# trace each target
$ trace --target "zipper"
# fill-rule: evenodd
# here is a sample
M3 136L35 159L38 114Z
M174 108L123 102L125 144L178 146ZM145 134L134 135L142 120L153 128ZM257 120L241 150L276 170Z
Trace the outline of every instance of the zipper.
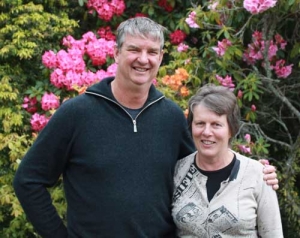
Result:
M115 101L107 97L100 94L87 91L84 93L89 94L101 97L114 103L124 110L129 117L131 118L133 125L133 132L137 133L137 119L140 114L146 109L152 105L165 97L166 96L162 96L154 101L150 103L139 112L135 118L136 119L132 118L132 117L126 110L122 105Z

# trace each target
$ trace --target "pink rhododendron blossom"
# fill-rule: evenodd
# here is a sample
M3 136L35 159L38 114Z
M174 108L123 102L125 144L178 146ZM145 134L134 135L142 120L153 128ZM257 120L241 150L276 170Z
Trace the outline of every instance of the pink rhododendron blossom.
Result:
M31 98L27 96L25 96L24 100L23 98L23 102L22 106L27 112L31 113L35 113L37 110L37 101L36 97Z
M242 99L243 95L243 92L240 90L239 89L237 96L237 98Z
M51 51L46 51L42 56L42 62L46 67L51 69L57 67L57 62L56 55L53 51L49 50Z
M218 5L219 5L219 1L218 0L214 1L210 0L210 2L208 6L208 10L209 9L213 11L215 11Z
M59 99L57 96L52 93L48 93L46 92L43 96L41 100L41 106L43 110L47 111L49 110L58 108L60 104Z
M97 78L96 74L90 71L85 71L87 72L82 72L79 79L77 83L76 82L76 85L74 81L73 88L74 86L74 85L82 87L82 86L91 85L99 81L101 81Z
M275 36L276 45L277 43L280 47L280 49L284 50L286 46L287 42L283 39L281 35L277 34Z
M277 2L277 0L244 0L243 5L246 10L252 14L256 14L261 13L275 6Z
M82 39L85 44L90 43L88 42L93 42L97 41L97 38L95 34L91 31L89 31L82 35ZM73 48L73 45L72 46Z
M64 37L62 41L62 44L68 48L70 48L74 43L76 40L72 37L74 36L69 35L65 37Z
M285 63L285 60L279 60L277 61L275 66L272 66L272 67L274 70L276 74L279 78L286 78L291 74L292 70L292 68L293 64L285 66L284 67Z
M41 115L37 113L33 114L30 121L32 129L32 130L36 131L40 131L45 127L48 122L50 118L48 118L44 115Z
M222 76L216 75L216 79L219 81L222 86L227 87L232 91L234 90L235 86L235 84L233 84L231 76L226 75L225 78L220 77Z
M105 21L110 21L113 16L116 15L118 16L123 14L123 13L126 7L125 4L126 3L122 0L88 0L87 4L86 4L88 8L90 13L93 13L93 11L96 11L98 15L99 18Z
M248 45L248 47L243 55L243 60L247 62L250 66L251 65L255 64L257 60L259 60L263 59L263 55L261 49L261 43L258 41L254 41L253 43Z
M86 51L90 58L91 58L93 66L100 66L106 63L106 57L108 56L112 58L114 54L114 50L115 42L113 41L108 41L102 38L101 38L96 41L90 43L86 45Z
M249 143L251 142L251 135L249 134L246 134L244 137L244 138L248 144Z
M75 90L79 87L86 87L102 79L102 75L107 77L115 75L115 70L116 66L112 66L107 70L113 70L113 72L101 70L100 72L92 72L86 69L85 57L89 56L93 66L101 66L107 62L107 57L113 58L114 54L114 49L116 42L113 40L107 40L104 38L98 38L92 31L84 33L81 40L75 40L72 36L68 36L63 39L63 44L69 49L65 50L61 50L55 55L56 65L53 69L54 69L50 76L50 81L56 88L65 88L68 90ZM105 37L113 38L110 28L104 28L98 33ZM47 67L50 65L54 65L45 60L47 64L43 64ZM45 59L49 58L46 53ZM53 56L53 54L48 53L48 55Z
M188 50L189 46L183 43L180 43L177 48L177 51L180 52L184 52Z
M52 72L50 76L50 80L51 84L52 84L56 87L59 88L63 88L64 86L63 82L65 77L65 75L63 71L59 68L56 69Z
M187 35L181 30L176 30L170 34L170 40L172 44L177 45L178 45L184 41Z
M191 28L200 28L198 24L196 22L196 13L197 12L193 11L189 14L188 19L187 17L185 21L189 26Z
M216 52L218 56L223 56L225 53L227 48L232 45L231 41L227 39L223 39L222 41L218 41L218 46L216 47L212 47L212 49Z
M64 50L60 50L57 54L57 55L58 68L62 69L64 72L67 71L72 70L73 68L73 60L71 56L72 55L70 55Z
M111 64L107 69L107 71L106 71L102 69L97 71L95 75L95 76L99 81L107 77L115 76L117 68L117 64L115 63Z
M251 154L251 148L249 146L243 145L238 145L239 150L243 153L247 154Z
M102 38L108 41L114 41L116 40L116 36L112 33L111 28L108 26L104 27L99 28L97 32L100 38Z
M243 60L247 62L250 65L254 65L257 61L262 60L264 56L263 56L265 49L266 45L268 45L268 59L271 63L272 62L277 59L277 53L279 49L279 48L283 50L286 46L286 41L278 34L275 35L275 42L274 40L270 40L269 42L264 41L262 38L262 33L257 31L255 31L252 36L253 42L250 44L248 44L248 47L243 55Z
M116 75L117 67L118 66L117 63L115 63L111 64L109 67L108 65L107 72L109 75L110 76L115 76Z
M256 111L256 107L253 103L253 105L251 105L251 111L255 112Z

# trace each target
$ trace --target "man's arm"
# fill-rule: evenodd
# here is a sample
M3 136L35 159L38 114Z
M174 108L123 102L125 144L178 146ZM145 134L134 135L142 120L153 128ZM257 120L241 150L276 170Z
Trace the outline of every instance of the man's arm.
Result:
M72 134L72 121L74 121L69 113L64 112L67 110L59 108L52 117L45 128L40 133L38 137L21 162L14 178L13 184L15 192L28 219L32 224L38 233L43 237L67 238L67 230L52 203L52 200L47 188L53 186L57 181L64 169L68 160L68 148L70 148L70 138Z
M276 168L274 166L270 165L269 166L269 161L265 159L262 159L258 161L264 165L263 174L264 172L264 179L268 185L272 185L273 190L275 190L279 189L278 181L277 177Z

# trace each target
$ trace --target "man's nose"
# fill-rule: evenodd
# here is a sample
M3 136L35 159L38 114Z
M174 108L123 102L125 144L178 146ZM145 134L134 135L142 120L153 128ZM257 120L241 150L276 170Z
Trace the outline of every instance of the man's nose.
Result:
M148 54L145 52L141 52L138 58L138 61L141 63L147 63L148 61Z

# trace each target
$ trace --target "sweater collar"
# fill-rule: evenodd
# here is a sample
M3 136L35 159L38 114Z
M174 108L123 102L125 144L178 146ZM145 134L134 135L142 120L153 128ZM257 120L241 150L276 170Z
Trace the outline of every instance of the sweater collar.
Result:
M111 90L111 83L114 79L114 77L108 77L93 85L86 90L86 93L89 94L89 93L98 94L111 99L115 101L114 97ZM164 96L161 92L156 89L154 85L151 85L149 92L148 98L144 106L145 106L162 97L164 97Z

